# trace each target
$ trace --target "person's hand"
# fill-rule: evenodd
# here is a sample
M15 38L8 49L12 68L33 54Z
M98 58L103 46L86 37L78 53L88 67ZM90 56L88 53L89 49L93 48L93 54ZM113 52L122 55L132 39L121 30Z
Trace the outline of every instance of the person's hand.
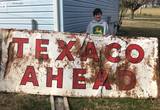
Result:
M85 40L86 38L90 40L91 40L90 34L87 33L86 36Z
M109 37L111 35L109 34L105 34L104 37Z

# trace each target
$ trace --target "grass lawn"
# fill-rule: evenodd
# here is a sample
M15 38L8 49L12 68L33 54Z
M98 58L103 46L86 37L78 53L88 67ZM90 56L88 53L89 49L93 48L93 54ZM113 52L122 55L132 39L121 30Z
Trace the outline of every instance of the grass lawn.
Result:
M49 97L47 96L30 95L21 94L11 93L5 93L1 92L0 95L0 110L51 110L50 106Z
M145 15L154 16L160 16L160 8L144 8L137 10L135 14L140 14L141 12L141 15ZM140 12L140 10L141 10L141 11Z
M133 99L129 98L115 99L97 99L91 98L93 99L79 98L81 99L77 98L74 98L70 99L69 97L69 99L71 110L160 110L160 99Z
M104 99L98 98L100 99L92 98L69 98L69 102L71 110L160 110L160 99L133 99L129 98L115 99ZM48 96L29 95L10 93L0 93L0 110L51 110L50 106L49 97L50 96ZM138 37L142 36L145 37L160 37L160 19L156 18L157 19L151 18L137 18L134 20L125 20L124 19L123 24L119 32L118 33L119 36Z
M121 22L123 22L119 32L118 31L118 35L122 36L135 37L160 37L160 18L151 18L153 17L149 18L137 17L133 20L126 19Z
M122 27L118 33L118 36L122 36L135 37L160 37L160 29L156 28L142 28L136 27L138 28L134 27Z
M160 99L138 99L126 98L116 99L111 98L107 99L103 98L104 99L98 98L67 98L69 99L70 109L73 110L160 110ZM50 106L49 97L49 96L30 95L19 94L11 93L0 93L0 110L51 110Z

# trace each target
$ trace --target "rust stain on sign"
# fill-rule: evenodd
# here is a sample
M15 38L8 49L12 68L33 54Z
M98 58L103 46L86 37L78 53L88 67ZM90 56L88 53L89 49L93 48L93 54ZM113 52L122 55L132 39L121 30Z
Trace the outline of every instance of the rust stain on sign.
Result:
M1 57L0 58L1 63L4 69L1 69L0 82L0 91L17 92L21 92L34 94L51 95L86 97L130 97L139 98L158 97L160 92L159 79L159 50L158 44L159 40L155 38L131 38L123 37L119 38L110 36L106 38L101 37L91 36L90 35L91 39L86 38L84 34L76 34L53 32L39 31L17 30L4 30L0 30L1 39L0 44L1 44L0 53Z
M153 79L156 80L157 80L157 84L158 88L157 89L158 93L158 97L160 97L160 45L159 45L158 46L157 48L158 52L158 57L156 61L157 63L157 65L154 65L155 75ZM158 45L159 43L160 44L160 38L158 38Z
M128 70L118 70L117 75L117 85L120 91L121 90L126 90L127 91L133 89L136 85L136 78L135 73L132 72Z
M13 63L15 52L14 54L14 49L15 45L11 42L9 43L8 52L8 58L6 63L6 67L4 75L4 79L10 72L11 64Z
M0 37L0 65L1 65L2 59L2 39ZM2 67L3 66L0 66L0 72L2 68Z

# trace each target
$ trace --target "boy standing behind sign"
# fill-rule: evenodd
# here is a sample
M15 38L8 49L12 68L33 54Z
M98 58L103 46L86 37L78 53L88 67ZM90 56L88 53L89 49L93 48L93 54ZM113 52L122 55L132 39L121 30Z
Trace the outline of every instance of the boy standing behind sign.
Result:
M93 13L94 19L90 22L87 28L87 32L86 30L87 35L92 34L96 34L105 36L105 35L109 34L109 32L108 28L109 30L107 22L102 19L102 13L101 9L97 8L93 11Z

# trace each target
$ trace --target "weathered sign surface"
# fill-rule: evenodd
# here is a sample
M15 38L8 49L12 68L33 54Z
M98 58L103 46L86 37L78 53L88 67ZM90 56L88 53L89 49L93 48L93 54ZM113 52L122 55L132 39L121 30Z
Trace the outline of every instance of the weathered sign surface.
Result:
M12 30L1 30L0 33L1 41L0 39L1 46L0 50L1 55L0 59L1 63L0 74L0 91L15 92L21 92L33 94L52 95L66 96L77 97L130 97L139 98L158 97L158 73L157 69L158 53L158 40L155 38L138 38L116 37L109 36L107 37L90 36L90 38L85 38L85 35L81 34L75 34L63 33L36 31L35 32L23 30L24 31Z

